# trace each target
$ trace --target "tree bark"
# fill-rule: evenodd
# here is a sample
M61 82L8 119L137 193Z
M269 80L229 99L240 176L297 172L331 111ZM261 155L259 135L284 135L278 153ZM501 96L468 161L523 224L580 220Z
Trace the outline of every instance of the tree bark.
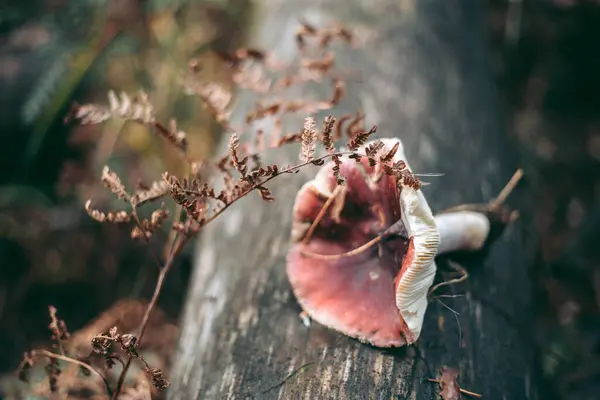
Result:
M324 399L434 399L440 388L425 378L435 378L441 365L459 368L459 385L490 399L537 398L531 329L533 312L530 274L534 259L532 238L526 230L527 207L520 192L510 198L511 205L521 210L521 219L511 226L484 255L462 261L471 274L467 282L447 289L465 297L443 298L444 303L461 314L456 316L438 301L430 303L420 339L415 346L393 350L371 348L314 323L307 329L297 316L300 311L286 277L285 266L294 197L299 187L317 171L309 166L296 175L276 179L271 187L277 201L267 205L256 195L249 196L204 229L197 250L197 259L182 323L182 334L171 377L170 399ZM349 83L350 91L335 116L360 109L366 113L366 126L378 124L378 136L396 136L402 139L415 172L442 172L445 176L425 178L431 184L422 188L435 212L461 203L486 202L496 195L516 169L491 74L481 2L449 0L413 1L388 0L370 1L352 0L262 0L256 2L254 30L250 43L284 57L293 50L298 19L320 24L335 18L356 31L366 42L364 49L338 51L337 66L360 71L360 80ZM297 160L297 147L268 152L267 163L294 164ZM444 260L438 260L438 269L444 270Z

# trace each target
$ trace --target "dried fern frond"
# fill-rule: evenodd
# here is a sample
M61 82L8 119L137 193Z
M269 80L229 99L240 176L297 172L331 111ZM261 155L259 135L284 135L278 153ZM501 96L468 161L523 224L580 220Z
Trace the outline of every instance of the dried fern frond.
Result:
M370 166L375 166L378 162L374 159L383 148L384 144L381 140L377 139L366 148L365 151L366 155L367 155Z
M406 169L402 169L399 174L396 174L398 185L402 184L402 185L411 187L415 190L419 190L422 186L422 182L414 175Z
M300 51L304 50L306 46L306 37L315 36L317 33L317 28L305 22L302 22L296 33L295 37L297 46Z
M196 180L192 180L191 183L185 178L182 184L176 177L172 176L165 172L162 177L169 185L169 189L171 196L175 202L183 207L187 215L202 225L204 221L203 219L209 209L206 203L206 198L211 198L225 202L227 201L226 194L222 192L217 196L215 190L206 183L200 188ZM195 196L197 198L189 198Z
M314 59L310 59L306 58L302 60L302 68L303 68L309 71L317 72L320 74L324 74L328 72L333 68L334 62L334 56L333 52L329 51L325 53L324 58Z
M176 119L171 119L169 123L169 128L167 129L160 124L156 124L157 132L173 145L181 150L186 153L188 145L187 134L183 131L177 129Z
M250 172L245 178L246 182L250 184L255 184L259 178L272 177L276 176L279 172L279 167L275 164L271 165L264 167L260 167Z
M51 321L48 327L52 334L52 339L57 342L60 341L67 340L70 338L70 334L67 328L65 321L57 317L57 308L52 305L48 307Z
M204 223L203 218L198 219L202 222L198 223L195 219L189 218L184 222L174 222L171 229L184 235L188 237L191 237L196 235L201 227ZM208 209L206 206L205 211Z
M266 118L267 117L273 116L278 113L279 113L282 108L283 104L280 100L272 103L265 105L258 104L253 111L249 112L246 116L246 123L249 124L254 121Z
M134 239L138 239L144 237L144 236L148 238L154 233L169 216L169 211L165 209L163 204L160 209L153 211L150 220L145 219L141 221L141 226L137 226L132 229L131 236Z
M127 202L130 202L130 197L120 179L118 175L114 172L110 170L108 166L104 166L102 173L101 179L105 187L109 188L113 194L115 194L117 198L122 199Z
M99 222L120 223L125 223L130 221L131 217L127 212L123 211L104 213L96 209L91 209L91 200L88 200L85 204L85 209L88 214L94 219Z
M99 105L95 104L87 104L81 105L75 104L72 109L70 115L65 118L65 122L71 119L77 119L81 125L85 125L96 124L101 123L111 118L112 114L110 110L104 106Z
M346 130L346 134L349 139L353 138L360 133L364 131L364 124L365 115L358 111L353 115L349 115L349 118L354 117L347 126Z
M351 139L347 146L351 151L357 151L359 147L360 147L366 143L370 136L371 135L376 132L376 126L374 126L368 131L362 131L358 133L355 137Z
M257 188L262 199L268 202L272 202L276 199L272 196L272 193L269 188L266 187L262 185L259 185L255 188Z
M401 142L396 142L392 149L386 154L381 157L380 160L381 162L385 163L390 161L393 160L394 157L399 147L400 143Z
M117 96L115 92L111 90L108 92L109 104L110 110L113 116L121 117L125 119L134 120L147 124L155 123L154 109L148 98L147 94L143 91L139 91L138 97L137 101L124 92L120 92L120 100Z
M263 51L259 49L253 48L241 48L236 50L235 54L238 59L243 60L247 59L254 60L259 62L263 62L267 58L267 54Z
M193 83L186 86L186 94L195 94L200 97L209 113L221 124L227 124L230 117L231 113L227 108L231 102L233 96L231 92L225 89L220 85L214 82L210 82L205 84L195 84Z
M310 117L306 117L302 134L302 145L301 152L299 157L301 161L305 162L309 162L313 160L315 155L317 135L315 122L314 118Z
M323 122L323 129L321 133L323 144L329 155L335 152L334 145L334 141L332 133L336 120L332 115L328 115Z
M331 99L328 101L323 109L332 108L338 104L345 95L345 82L338 78L333 78L332 83L334 87L334 91Z
M338 140L342 138L343 134L343 127L346 121L350 120L353 116L355 114L345 114L339 118L335 125L334 130L333 136L334 140Z
M289 113L294 112L302 111L309 114L330 109L338 105L345 94L345 84L341 79L333 77L332 82L334 88L332 96L329 100L321 101L313 101L293 100L287 103L285 107L285 112Z
M136 191L131 198L131 202L133 206L138 206L143 204L147 202L154 201L163 197L168 194L169 190L169 184L163 180L161 181L156 181L152 183L151 187L147 188L141 188Z
M146 373L153 385L155 387L159 390L166 390L170 386L170 382L169 382L161 369L157 368L146 367L145 370Z
M319 48L324 49L335 39L339 39L353 46L355 39L351 31L339 24L332 24L331 26L323 28L317 28L305 22L303 22L298 30L296 34L296 44L300 51L303 51L306 47L306 38L310 37L314 38Z
M350 45L353 45L355 40L354 36L350 30L339 24L334 24L331 26L321 30L318 41L320 47L323 48L327 47L333 39L338 39Z
M146 124L153 124L155 121L154 110L152 105L149 101L146 93L142 91L139 92L137 99L132 99L126 92L121 92L119 97L112 89L108 93L108 99L109 105L108 107L96 104L75 105L68 118L78 119L81 125L92 124L97 124L116 117L140 122Z
M146 234L140 227L136 226L132 229L131 234L131 238L136 240L145 237L149 238L152 235L150 234Z
M380 139L376 140L368 146L367 146L365 150L365 154L369 157L375 157L378 152L384 147L384 144Z
M271 86L272 82L266 77L262 68L256 64L251 66L247 66L239 69L233 74L233 81L237 84L239 88L243 88L251 90L257 93L267 93Z
M302 140L303 133L293 133L291 134L287 134L279 138L279 140L275 143L274 147L279 147L286 144L303 141Z
M342 162L341 157L337 155L333 155L332 158L333 163L334 161L334 165L332 169L333 171L334 176L338 185L343 185L345 184L345 180L344 178L340 176L340 166Z
M239 146L239 138L237 134L233 133L230 138L228 145L229 152L231 159L232 164L237 171L244 177L247 173L247 157L242 158L244 159L239 159L237 150Z
M192 200L186 205L185 209L187 213L191 216L192 220L199 222L202 225L204 222L204 218L209 210L208 205L205 200L197 198Z
M311 37L320 49L314 52L300 54L291 64L277 63L269 52L246 48L224 57L231 65L234 82L259 94L267 94L266 98L257 98L257 108L247 116L247 123L270 116L273 120L274 129L266 140L261 130L254 141L241 141L242 130L238 129L230 136L227 154L215 162L203 163L193 163L188 154L184 155L192 171L191 176L179 179L167 173L163 173L163 179L148 186L140 185L130 195L118 175L105 166L101 180L118 198L130 202L133 210L105 213L91 207L91 201L86 201L85 208L90 216L100 222L135 222L131 235L135 238L146 239L163 226L170 214L163 205L145 219L140 220L136 207L168 196L184 211L184 215L177 214L170 229L163 258L153 254L160 269L160 276L152 300L145 311L142 326L134 328L140 336L118 333L116 327L105 334L96 336L93 341L94 350L100 352L109 368L128 356L127 367L133 356L140 361L147 377L137 380L138 384L126 389L122 385L132 386L131 380L126 380L127 366L121 373L113 395L131 400L147 400L155 391L151 386L161 390L170 386L162 370L149 366L138 351L148 324L147 320L154 308L161 289L161 283L189 238L227 209L233 203L254 191L267 203L275 200L268 186L271 180L281 175L295 173L307 164L322 165L326 159L332 158L334 174L340 186L346 181L339 175L343 152L335 152L335 139L341 137L342 127L331 115L324 119L322 129L317 130L314 117L305 118L302 131L284 132L282 121L288 113L301 113L309 116L337 105L345 93L345 82L338 76L332 74L335 58L333 52L321 51L333 40L337 38L350 42L352 38L349 32L338 26L320 29L304 24L298 37L299 46L306 47L305 37ZM167 125L155 120L155 110L144 92L134 98L126 93L109 91L107 107L91 104L76 107L73 114L82 123L98 123L114 117L140 122L174 146L186 153L188 144L185 132L179 130L174 119ZM234 131L229 124L232 105L232 92L222 84L191 79L185 86L187 93L198 95L211 116L229 131ZM301 142L300 163L295 166L261 165L260 154L266 149L296 142ZM314 99L291 97L281 93L286 88L296 84L315 82L333 83L333 94L323 99ZM399 183L416 185L418 181L399 164L392 164L393 154L380 155L378 145L367 149L369 160L379 157L386 160L381 168L397 179ZM359 113L347 129L351 148L355 152L368 138L375 128L368 132L359 124L363 118ZM333 218L339 220L344 204L345 187L338 187L338 192L343 194L335 199L332 210ZM222 182L218 182L219 189L201 178L216 169L221 172ZM326 155L317 156L316 142L322 140ZM270 75L278 72L286 75L277 87L271 87L279 79ZM199 63L194 62L189 65L193 73L199 71ZM364 154L351 154L358 160ZM57 335L61 335L57 321ZM122 332L134 332L131 328ZM107 382L108 393L112 389Z
M150 223L150 224L154 229L162 224L162 222L166 220L169 216L169 211L164 208L164 203L162 207L163 208L154 211L151 216Z

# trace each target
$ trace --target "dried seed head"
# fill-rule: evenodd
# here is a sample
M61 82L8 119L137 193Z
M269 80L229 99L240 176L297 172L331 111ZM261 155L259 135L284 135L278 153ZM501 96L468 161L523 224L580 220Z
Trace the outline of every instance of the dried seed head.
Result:
M97 337L92 338L91 342L92 350L96 353L104 355L108 353L113 342L114 341L110 339L105 337L95 336Z
M137 354L136 347L137 341L137 337L131 334L124 334L119 337L119 342L124 353L131 356L136 356Z
M161 390L165 390L170 386L170 382L166 378L164 374L161 369L155 368L146 368L146 372L150 379L152 383L157 389Z
M313 160L315 156L316 144L317 136L315 119L311 117L305 118L303 131L302 136L302 146L301 153L299 157L301 161L305 162L309 162Z

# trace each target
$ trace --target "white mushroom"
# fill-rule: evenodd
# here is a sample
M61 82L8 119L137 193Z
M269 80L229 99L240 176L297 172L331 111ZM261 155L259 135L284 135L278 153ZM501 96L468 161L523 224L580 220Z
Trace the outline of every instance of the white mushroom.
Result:
M345 157L339 174L346 179L342 209L334 216L332 209L327 210L326 216L320 220L309 241L301 240L302 234L314 222L326 203L338 194L331 162L323 166L312 180L306 183L298 193L294 206L292 243L288 254L287 274L296 298L306 314L323 325L379 347L395 347L413 343L420 335L428 303L428 293L433 283L436 272L436 254L464 250L480 250L487 240L490 230L490 222L484 213L463 210L447 212L434 217L422 190L403 180L397 184L394 176L384 175L372 180L379 170L364 159L359 163ZM399 145L393 161L403 161L411 172L401 141L397 139L381 139L384 145L381 154ZM363 154L370 142L361 147L358 152Z

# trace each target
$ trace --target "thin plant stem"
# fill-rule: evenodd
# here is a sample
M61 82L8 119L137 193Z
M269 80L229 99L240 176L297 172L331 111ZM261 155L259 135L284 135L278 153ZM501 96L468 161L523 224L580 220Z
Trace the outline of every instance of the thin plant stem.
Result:
M510 194L515 188L525 173L523 171L520 167L513 175L509 181L504 187L496 198L490 202L489 209L493 210L497 209L500 205L504 203Z
M174 263L175 256L184 248L190 238L189 236L179 236L169 257L162 268L160 269L153 295L150 302L147 307L139 328L139 334L137 344L139 347L148 326L148 322L155 308L167 275ZM124 368L119 377L118 383L114 393L112 399L116 400L123 386L126 376L128 370L134 357L130 355Z
M101 379L103 382L109 395L112 395L113 393L107 380L100 372L90 365L84 362L67 356L54 353L47 350L40 349L31 351L32 357L47 357L52 358L74 364L86 369Z
M381 235L376 237L368 242L350 251L344 253L331 255L319 254L306 251L301 251L302 254L311 258L323 260L331 260L329 261L337 260L343 257L350 257L358 255L366 251L375 245L381 242L383 236Z
M331 195L326 201L313 222L307 231L306 235L303 240L303 243L308 243L317 226L325 215L330 206L340 193L342 188L341 186L337 186L334 190Z
M158 256L151 245L150 240L144 233L143 235L143 236L148 246L150 252L156 264L156 265L160 267L161 263L159 258ZM136 206L132 204L132 212L131 214L138 227L142 232L143 234L145 231L142 224L142 223L137 214L137 208Z
M164 253L166 259L173 250L173 246L175 245L178 235L176 231L171 229L168 236L166 244L164 248ZM183 209L182 204L176 204L175 212L173 217L173 221L176 222L180 221ZM189 161L187 165L188 167L188 176L191 171L191 164Z
M438 289L443 286L461 283L467 280L469 276L468 272L465 268L454 262L450 261L448 265L461 275L457 278L446 281L441 282L435 285L431 288L429 292L429 297Z

